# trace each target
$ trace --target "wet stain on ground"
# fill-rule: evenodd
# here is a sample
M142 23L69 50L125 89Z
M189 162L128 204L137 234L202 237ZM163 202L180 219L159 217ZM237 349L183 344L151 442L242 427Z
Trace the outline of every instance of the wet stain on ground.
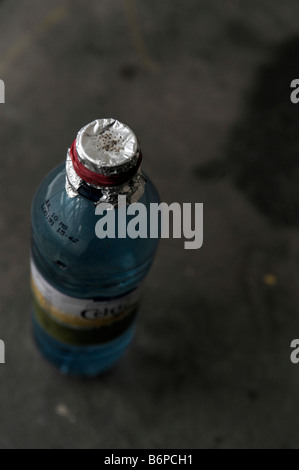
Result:
M290 98L292 90L290 86L292 81L299 77L299 63L298 59L299 37L295 37L285 43L274 51L274 59L260 69L252 92L248 94L244 111L239 120L235 125L228 140L225 151L225 157L195 169L195 173L199 178L214 179L229 178L238 189L243 192L259 211L263 213L273 224L287 226L299 226L299 105L293 105ZM239 34L235 27L232 27L233 36Z

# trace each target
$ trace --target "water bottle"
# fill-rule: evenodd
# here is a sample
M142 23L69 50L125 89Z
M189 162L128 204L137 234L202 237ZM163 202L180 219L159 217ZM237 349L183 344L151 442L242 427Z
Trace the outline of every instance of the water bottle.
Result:
M78 376L96 376L110 369L121 357L130 343L134 335L140 302L141 285L152 264L158 244L158 237L129 237L123 225L129 221L128 208L138 202L149 208L151 203L159 203L159 196L152 182L141 170L142 154L138 140L130 128L114 119L99 119L82 128L67 154L66 163L62 163L45 178L35 195L32 205L31 281L33 296L33 330L36 343L43 356L63 373ZM115 216L115 236L98 236L95 229L97 223L109 212L103 210L101 215L97 216L97 209L105 204L113 209L109 214Z

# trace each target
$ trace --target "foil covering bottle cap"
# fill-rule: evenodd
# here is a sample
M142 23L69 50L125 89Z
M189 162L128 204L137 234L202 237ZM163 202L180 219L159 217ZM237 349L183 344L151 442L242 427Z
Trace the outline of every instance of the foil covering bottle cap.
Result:
M135 165L140 151L137 139L133 131L127 126L114 119L98 119L87 125L79 131L76 141L76 148L79 159L83 165L91 171L102 174L107 174L123 172L128 170L128 168Z
M145 180L141 174L140 167L137 171L141 158L141 150L136 136L132 130L127 126L114 119L98 119L84 126L79 132L76 139L75 144L76 155L81 165L91 172L108 177L115 178L115 175L124 175L132 173L135 175L120 186L113 188L100 187L104 196L99 199L99 203L103 201L114 203L117 194L123 194L127 195L128 203L136 202L144 192ZM66 168L66 190L69 197L76 197L79 193L79 189L82 184L86 184L75 169L71 156L72 149L69 149L67 157ZM136 174L133 172L136 166ZM90 185L94 187L98 186Z

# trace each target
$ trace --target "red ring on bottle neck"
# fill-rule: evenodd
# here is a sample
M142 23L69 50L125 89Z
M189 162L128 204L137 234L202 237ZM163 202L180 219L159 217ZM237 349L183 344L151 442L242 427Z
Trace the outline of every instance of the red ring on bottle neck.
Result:
M78 176L83 180L88 183L98 186L108 187L119 186L123 184L127 181L131 179L136 173L141 164L142 160L142 156L141 151L137 161L136 165L125 172L118 174L107 176L102 175L98 173L92 171L85 167L79 160L78 154L76 148L76 141L75 139L70 150L70 154L74 168Z

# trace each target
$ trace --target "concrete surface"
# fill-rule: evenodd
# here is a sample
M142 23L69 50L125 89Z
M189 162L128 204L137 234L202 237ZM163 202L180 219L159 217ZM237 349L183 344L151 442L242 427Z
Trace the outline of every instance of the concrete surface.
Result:
M6 104L0 106L1 169L0 174L1 294L0 337L6 343L6 366L0 365L0 448L60 448L65 449L110 448L299 448L298 418L299 367L290 363L290 342L299 336L299 313L298 170L298 107L289 103L289 83L297 77L299 10L298 0L225 1L219 0L106 0L70 1L52 0L0 1L0 77L6 83ZM38 355L31 338L29 275L30 205L35 189L46 173L63 159L80 126L97 117L115 117L129 124L140 138L145 158L144 168L153 177L165 202L204 202L204 247L196 252L184 250L182 240L164 240L147 283L147 292L140 318L138 334L128 354L112 373L96 380L84 381L62 377Z

